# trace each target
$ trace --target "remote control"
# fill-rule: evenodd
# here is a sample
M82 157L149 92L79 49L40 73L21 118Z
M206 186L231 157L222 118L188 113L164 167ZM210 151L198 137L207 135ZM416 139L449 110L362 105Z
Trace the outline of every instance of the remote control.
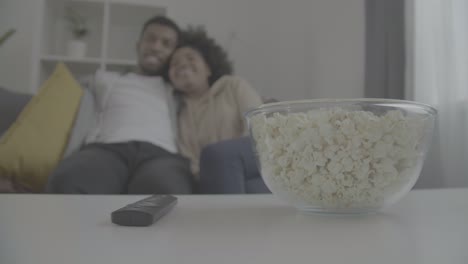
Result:
M154 195L149 197L128 205L113 212L112 211L111 218L112 222L118 225L127 226L147 226L151 225L168 212L172 209L177 202L177 198L173 196L169 195Z

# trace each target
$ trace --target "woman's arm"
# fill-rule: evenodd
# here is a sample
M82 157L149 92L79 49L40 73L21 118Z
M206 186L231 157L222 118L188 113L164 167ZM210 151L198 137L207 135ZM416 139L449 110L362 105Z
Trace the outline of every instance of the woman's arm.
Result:
M236 98L239 111L239 119L241 119L243 126L243 134L246 135L247 133L247 129L244 117L244 113L251 109L255 108L262 104L262 100L260 96L251 86L247 81L241 78L236 77L238 83L236 91Z
M260 96L252 87L246 80L239 78L238 83L237 96L237 100L239 108L240 116L241 114L243 118L243 114L249 110L253 108L255 108L262 104L262 100Z

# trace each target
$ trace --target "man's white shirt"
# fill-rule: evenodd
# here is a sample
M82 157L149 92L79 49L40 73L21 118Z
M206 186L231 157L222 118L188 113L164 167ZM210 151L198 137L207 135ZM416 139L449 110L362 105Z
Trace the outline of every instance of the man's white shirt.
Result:
M93 86L98 113L97 112L96 126L87 137L87 143L116 143L132 141L143 141L148 142L163 148L173 153L177 152L176 139L174 105L174 100L171 94L170 88L165 84L161 76L145 76L132 73L123 75L114 72L98 71L95 77Z

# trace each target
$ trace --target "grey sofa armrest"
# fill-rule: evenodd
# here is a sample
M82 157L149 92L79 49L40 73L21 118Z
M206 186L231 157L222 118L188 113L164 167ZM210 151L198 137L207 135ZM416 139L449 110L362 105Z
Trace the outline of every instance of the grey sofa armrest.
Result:
M252 149L250 139L246 137L235 139L219 142L208 146L204 148L201 154L200 165L200 184L199 188L201 193L218 194L232 194L255 193L268 193L269 191L260 175Z
M33 95L14 92L0 87L0 138L9 128L15 121L25 106L32 99Z

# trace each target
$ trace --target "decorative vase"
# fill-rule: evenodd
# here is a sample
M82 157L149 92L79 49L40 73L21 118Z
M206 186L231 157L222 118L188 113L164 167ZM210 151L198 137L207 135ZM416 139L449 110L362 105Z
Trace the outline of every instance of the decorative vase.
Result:
M77 58L81 58L85 57L87 49L87 44L85 41L81 40L74 39L69 41L67 47L67 55L71 57Z

